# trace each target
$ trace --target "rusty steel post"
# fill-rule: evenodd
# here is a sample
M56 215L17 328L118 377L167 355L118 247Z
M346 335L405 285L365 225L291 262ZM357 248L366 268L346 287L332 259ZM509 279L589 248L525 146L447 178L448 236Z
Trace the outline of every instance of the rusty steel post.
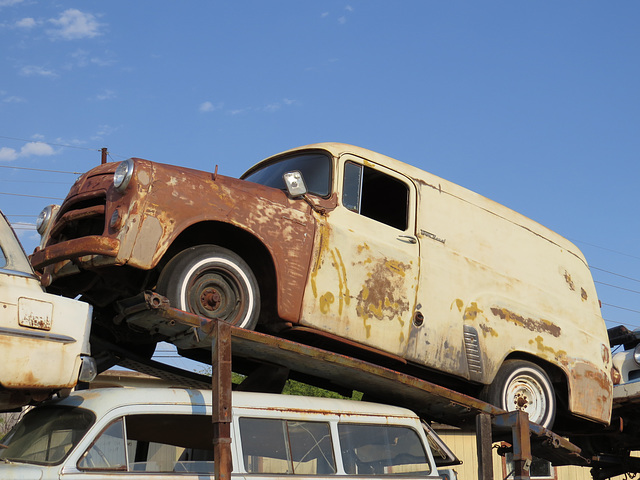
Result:
M103 164L107 163L107 152L108 154L107 148L102 148L101 151L101 164Z
M476 436L478 467L478 478L481 480L493 480L492 442L492 422L491 415L487 413L481 413L476 416Z
M513 443L514 480L530 480L530 467L532 460L528 414L523 411L519 410L514 413L516 417L512 427Z
M230 480L232 468L231 447L232 391L231 342L231 332L230 325L221 321L214 321L212 327L212 413L214 457L214 470L215 480Z

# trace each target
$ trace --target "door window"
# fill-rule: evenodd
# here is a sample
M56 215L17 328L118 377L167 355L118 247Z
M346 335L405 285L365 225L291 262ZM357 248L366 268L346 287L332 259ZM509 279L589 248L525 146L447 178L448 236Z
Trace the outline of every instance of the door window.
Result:
M343 462L347 474L354 475L412 474L419 473L427 474L431 472L430 464L419 436L413 429L403 426L363 424L345 424L338 425Z
M329 423L317 422L305 422L275 419L247 418L241 418L239 422L241 439L245 468L248 473L291 474L322 475L332 474L336 472L329 427Z
M198 415L146 414L122 417L104 430L78 463L78 468L82 470L99 470L156 473L179 472L184 473L210 474L214 471L213 452L213 429L210 417Z
M343 196L343 204L347 209L400 230L406 230L408 226L408 212L409 190L406 184L400 180L370 167L351 162L346 162L344 169Z

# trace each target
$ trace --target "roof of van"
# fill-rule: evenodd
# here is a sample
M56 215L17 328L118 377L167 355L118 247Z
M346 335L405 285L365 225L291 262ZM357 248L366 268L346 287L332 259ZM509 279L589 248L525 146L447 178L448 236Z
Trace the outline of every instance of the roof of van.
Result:
M269 162L278 157L289 155L300 150L325 150L335 157L347 154L351 154L381 165L413 178L416 182L437 189L441 192L456 197L477 207L492 212L508 221L527 229L576 255L583 263L587 263L581 251L570 241L553 231L533 220L507 207L457 184L441 178L417 167L376 152L360 147L342 143L326 142L302 146L271 156L250 169L250 172L263 162Z
M211 405L212 391L181 388L139 387L115 387L75 391L66 398L52 401L48 404L71 406L79 406L95 411L98 415L117 407L129 405L173 405L178 404L196 406ZM249 392L232 392L233 408L248 408L272 410L277 409L308 412L322 412L338 414L378 415L401 417L416 417L415 413L404 408L387 405L351 400L302 396L279 394L272 394Z

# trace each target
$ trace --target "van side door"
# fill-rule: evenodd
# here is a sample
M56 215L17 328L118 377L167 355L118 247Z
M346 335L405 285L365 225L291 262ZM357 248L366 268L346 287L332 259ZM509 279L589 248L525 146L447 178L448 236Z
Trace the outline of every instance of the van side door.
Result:
M302 324L401 356L406 352L410 328L416 309L416 294L420 267L418 238L415 229L416 187L410 179L385 167L352 155L343 155L337 160L335 184L338 192L338 206L326 215L319 217L316 250L304 299Z

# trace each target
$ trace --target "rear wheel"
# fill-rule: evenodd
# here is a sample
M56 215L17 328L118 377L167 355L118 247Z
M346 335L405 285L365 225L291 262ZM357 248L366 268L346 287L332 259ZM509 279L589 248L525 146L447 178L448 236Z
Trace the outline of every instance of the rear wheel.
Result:
M522 410L528 413L530 421L550 429L553 425L556 413L556 400L554 388L548 376L544 370L535 364L522 360L507 360L501 367L492 384L485 388L481 395L482 399L505 410L510 411Z
M157 286L157 291L168 298L173 307L210 319L219 319L235 326L254 330L260 314L260 294L257 280L251 269L241 257L226 248L213 245L202 245L187 249L175 256L162 271Z

